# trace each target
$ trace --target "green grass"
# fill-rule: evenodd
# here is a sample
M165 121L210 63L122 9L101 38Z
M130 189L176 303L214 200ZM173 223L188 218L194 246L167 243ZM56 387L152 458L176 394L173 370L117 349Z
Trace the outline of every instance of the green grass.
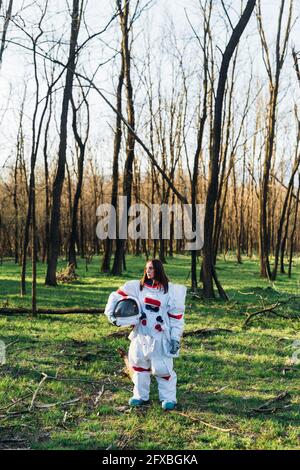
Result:
M181 355L175 364L178 377L178 412L164 413L158 401L155 379L152 385L150 406L143 410L131 410L127 405L132 386L128 378L122 374L123 363L115 349L121 347L128 348L128 339L108 337L115 330L103 316L79 315L47 316L31 319L25 316L0 316L0 339L8 345L6 363L0 367L0 446L12 448L51 449L190 449L300 449L300 365L285 369L293 353L293 341L300 338L299 321L267 316L256 318L246 330L243 326L247 313L259 308L263 298L267 305L274 303L277 299L299 294L300 259L296 259L292 280L281 274L273 285L260 278L257 260L246 260L239 266L233 257L218 260L218 274L230 299L226 304L220 301L202 301L188 294L186 314L186 331L210 327L231 329L232 333L215 334L203 337L189 336L184 339ZM38 264L38 307L104 306L110 292L126 280L140 277L144 263L144 258L128 257L128 270L122 277L116 278L99 273L100 260L96 257L86 273L84 263L79 261L79 281L70 285L60 285L56 288L44 287L45 266ZM8 259L0 268L0 305L19 306L30 306L30 277L27 286L28 294L23 299L19 295L20 268ZM188 285L189 257L178 256L167 261L166 270L172 281ZM270 405L274 412L259 412L252 411L279 394L288 391L289 397ZM55 378L45 380L37 394L35 405L58 403L50 408L34 408L29 410L32 397L42 378L43 372ZM300 313L300 300L296 299L280 310L283 313ZM231 432L226 432L205 426L204 422ZM16 441L2 443L10 438ZM62 403L77 399L74 403Z

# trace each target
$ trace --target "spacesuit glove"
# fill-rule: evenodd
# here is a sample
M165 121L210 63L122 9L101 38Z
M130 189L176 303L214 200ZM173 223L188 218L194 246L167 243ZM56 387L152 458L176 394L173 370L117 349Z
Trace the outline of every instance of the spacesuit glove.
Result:
M171 339L171 343L170 352L172 354L176 354L178 351L180 347L180 341L173 339Z
M111 323L115 326L120 326L116 324L116 319L112 314L109 318L110 323Z

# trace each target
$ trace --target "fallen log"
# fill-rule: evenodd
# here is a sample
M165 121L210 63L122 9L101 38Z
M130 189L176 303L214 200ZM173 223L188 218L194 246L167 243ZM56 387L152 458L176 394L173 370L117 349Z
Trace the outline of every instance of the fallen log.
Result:
M299 318L294 316L289 316L282 314L280 314L276 312L276 308L281 306L282 304L281 302L277 301L276 303L268 307L252 313L248 315L248 316L245 321L243 327L246 327L253 319L255 317L267 314L272 314L278 317L286 319L292 319Z
M229 333L233 333L233 331L228 329L220 328L204 328L195 330L189 331L187 331L183 333L183 337L196 336L206 336L214 334ZM113 338L120 338L125 337L129 335L131 331L131 329L127 328L125 329L120 330L122 331L117 331L110 334L106 337Z
M244 324L245 327L250 321L251 321L253 317L263 314L268 313L276 313L275 310L280 304L277 300L276 304L270 306L261 310L251 313L247 318Z
M124 372L131 380L134 372L129 363L128 356L127 352L122 348L118 348L117 351L122 358L123 358L125 366L124 368Z
M250 313L247 313L247 317L244 323L243 327L246 327L255 317L259 317L262 315L273 315L277 317L289 320L300 320L300 318L299 314L294 315L290 314L288 315L280 313L278 313L276 309L282 307L291 303L291 302L295 303L294 300L299 300L299 296L292 296L287 299L283 300L277 300L275 304L262 308L262 309L249 314ZM265 300L267 299L262 299Z
M56 309L38 308L36 311L37 314L59 315L70 314L92 314L90 315L99 314L104 314L104 308L98 308L76 307L71 307L69 308ZM24 307L4 307L0 309L0 315L28 315L32 314L32 309Z
M269 400L263 404L258 407L251 410L249 411L256 413L273 413L280 409L282 408L274 406L273 408L270 406L278 402L286 399L290 400L291 396L289 392L285 391L280 393L275 397Z
M228 329L220 328L204 328L195 330L191 331L188 331L183 333L183 337L192 336L207 336L212 334L227 333L233 333L233 331Z

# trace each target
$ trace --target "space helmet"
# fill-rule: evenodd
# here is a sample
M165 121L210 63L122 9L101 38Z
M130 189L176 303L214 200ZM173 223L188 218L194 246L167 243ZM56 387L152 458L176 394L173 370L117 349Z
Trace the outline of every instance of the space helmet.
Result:
M129 326L138 324L140 319L141 313L141 308L138 299L129 296L125 298L118 301L114 309L113 316L115 317L117 326Z

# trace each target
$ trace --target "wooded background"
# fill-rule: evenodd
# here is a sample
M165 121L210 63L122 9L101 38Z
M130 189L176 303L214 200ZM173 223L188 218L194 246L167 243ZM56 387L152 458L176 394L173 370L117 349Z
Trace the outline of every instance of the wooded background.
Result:
M194 229L196 204L205 204L204 250L191 252L191 285L194 290L202 284L204 298L215 297L214 283L223 300L227 297L218 279L215 268L218 255L234 251L239 264L244 258L259 255L261 275L275 281L278 271L292 275L294 253L300 252L300 229L298 221L300 185L300 112L298 108L300 79L300 46L297 33L300 8L299 0L254 1L192 0L174 3L139 0L119 0L107 3L90 0L54 1L0 0L1 22L0 72L1 89L0 262L11 256L22 268L21 295L25 293L27 256L31 258L33 276L32 295L34 312L36 299L36 261L42 261L46 268L45 283L56 286L57 259L62 255L70 266L76 266L77 256L89 260L94 255L101 255L101 271L119 275L126 267L126 254L145 255L145 259L158 256L164 263L167 257L184 252L184 240L174 240L174 228L171 221L170 240L99 240L96 235L98 204L109 202L116 208L119 194L127 196L129 204L191 204Z

